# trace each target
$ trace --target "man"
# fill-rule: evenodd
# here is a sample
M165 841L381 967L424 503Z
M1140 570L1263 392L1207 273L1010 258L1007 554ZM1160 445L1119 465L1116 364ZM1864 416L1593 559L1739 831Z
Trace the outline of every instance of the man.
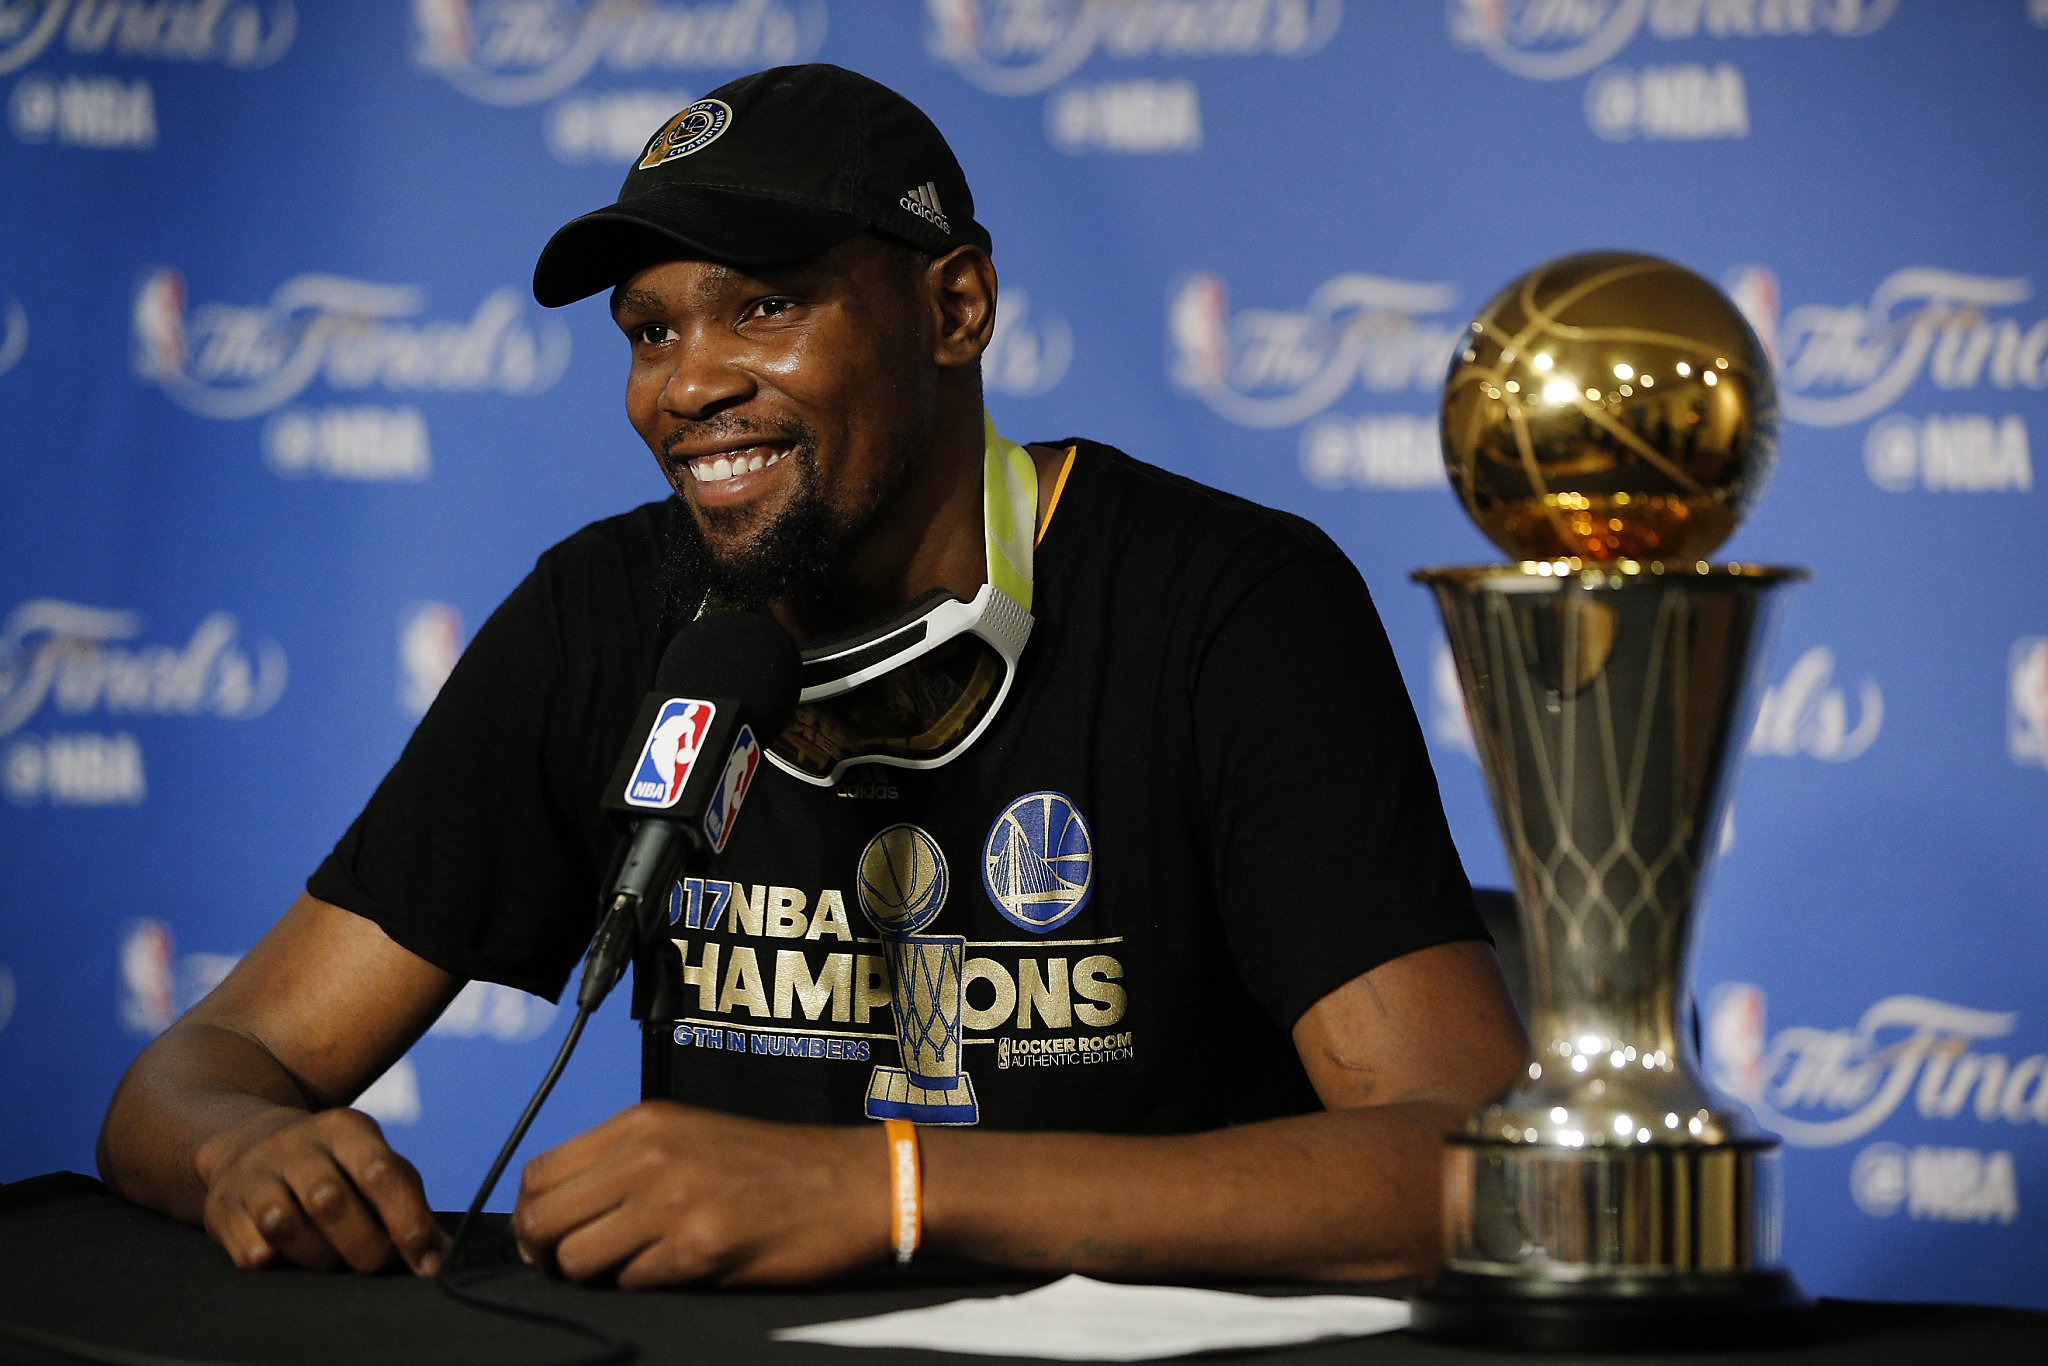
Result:
M810 697L759 772L725 852L684 880L635 972L635 1014L645 1021L643 1102L527 1165L513 1223L523 1253L577 1279L791 1281L835 1274L922 1243L998 1263L1144 1277L1223 1273L1354 1280L1417 1273L1438 1256L1440 1138L1510 1079L1525 1048L1451 847L1412 713L1356 571L1314 528L1078 440L1020 449L998 436L981 411L978 363L994 324L996 277L963 175L937 129L902 98L850 72L814 65L746 76L689 107L655 135L613 205L567 225L542 253L535 295L552 306L605 290L630 347L627 411L676 496L586 529L550 552L486 625L377 795L287 914L216 991L146 1049L115 1095L101 1140L101 1171L122 1194L204 1225L238 1263L435 1269L444 1250L414 1173L347 1102L405 1051L471 976L556 995L594 926L593 891L618 836L597 805L665 641L700 613L765 610L821 662L906 646L877 678Z

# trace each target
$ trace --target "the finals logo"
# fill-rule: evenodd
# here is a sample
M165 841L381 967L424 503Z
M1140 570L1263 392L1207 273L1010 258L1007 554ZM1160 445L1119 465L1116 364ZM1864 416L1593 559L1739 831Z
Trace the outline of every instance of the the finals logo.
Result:
M1005 96L1037 95L1070 78L1097 54L1119 60L1274 56L1299 59L1315 55L1328 45L1343 20L1343 0L1213 0L1199 5L1180 0L928 0L927 49L933 58L955 68L969 82L988 93Z
M1557 81L1583 76L1616 56L1645 34L1662 41L1720 38L1864 37L1884 27L1898 7L1898 0L1818 0L1796 5L1706 5L1690 0L1448 0L1448 24L1452 42L1478 51L1505 71L1528 80Z
M290 0L101 0L0 0L0 76L28 66L56 48L74 56L212 65L238 69L259 69L276 63L291 48L298 31L297 6Z
M676 72L723 69L744 71L802 62L815 57L823 46L828 16L822 0L695 0L695 4L642 0L413 0L413 61L477 102L504 107L537 105L567 93L601 69L626 77L666 76Z
M1226 420L1250 428L1300 425L1328 409L1356 385L1374 393L1434 392L1462 336L1461 323L1448 316L1459 300L1456 289L1447 283L1410 281L1356 272L1334 276L1317 288L1300 308L1233 308L1224 278L1206 270L1184 276L1173 285L1167 304L1169 375L1175 386L1196 396Z
M469 393L533 394L549 388L567 367L570 343L567 326L555 317L530 318L521 292L507 286L484 296L468 318L425 318L427 292L419 286L362 280L324 273L299 274L278 285L267 301L255 305L191 300L180 271L156 266L138 281L132 308L132 360L135 373L186 410L212 419L235 420L274 412L318 384L335 394L380 391L386 394Z

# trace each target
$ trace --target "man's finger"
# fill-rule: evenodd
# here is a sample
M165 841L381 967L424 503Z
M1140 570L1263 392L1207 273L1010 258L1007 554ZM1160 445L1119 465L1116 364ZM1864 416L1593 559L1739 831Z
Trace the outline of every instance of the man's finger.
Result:
M619 1172L607 1167L579 1169L535 1193L524 1180L514 1208L513 1229L522 1252L534 1261L549 1262L559 1242L622 1206L631 1193L621 1181Z
M309 1221L310 1229L350 1268L361 1273L378 1270L388 1262L395 1248L382 1223L334 1158L325 1153L286 1174L293 1196Z
M332 1269L342 1259L301 1206L288 1183L280 1176L268 1175L250 1180L227 1198L231 1205L237 1205L274 1255L265 1261L282 1260L316 1270Z
M417 1168L388 1147L375 1131L368 1135L339 1136L334 1145L335 1157L358 1193L369 1205L372 1215L415 1274L435 1275L449 1242L432 1215Z
M238 1270L253 1270L268 1265L276 1258L276 1252L258 1230L253 1218L245 1207L223 1201L217 1204L210 1200L203 1213L204 1225L208 1234L227 1254Z
M559 1241L553 1249L555 1262L562 1275L574 1280L590 1280L616 1268L625 1268L636 1259L656 1251L663 1241L664 1230L648 1226L647 1220L620 1206L590 1222L579 1225ZM622 1272L620 1284L626 1285Z
M664 1102L642 1102L532 1159L524 1166L516 1202L514 1227L526 1252L540 1252L571 1230L591 1221L626 1200L648 1178L658 1174L649 1165L661 1161L657 1147L663 1127L675 1125L683 1108Z
M603 1163L619 1147L650 1126L654 1108L644 1103L625 1110L590 1129L577 1134L528 1161L522 1170L520 1200L546 1193L562 1182L574 1178Z
M710 1274L712 1269L709 1265L694 1263L686 1265L680 1264L677 1251L668 1241L655 1240L646 1245L619 1268L615 1283L622 1289L642 1289L702 1280Z

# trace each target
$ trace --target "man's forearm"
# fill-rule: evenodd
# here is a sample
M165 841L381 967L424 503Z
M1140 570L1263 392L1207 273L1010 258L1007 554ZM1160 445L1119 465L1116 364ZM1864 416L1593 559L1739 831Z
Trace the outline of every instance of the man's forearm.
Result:
M103 1180L122 1196L192 1223L201 1220L207 1188L200 1169L200 1151L208 1140L255 1123L281 1109L303 1112L314 1106L299 1083L266 1049L245 1035L217 1026L187 1020L178 1022L147 1047L120 1081L98 1139L97 1160Z
M928 1244L987 1262L1038 1270L1078 1271L1137 1278L1214 1275L1348 1281L1387 1279L1424 1273L1440 1258L1442 1140L1461 1126L1468 1111L1446 1102L1417 1102L1326 1112L1191 1136L1149 1137L1014 1133L932 1128L922 1130Z

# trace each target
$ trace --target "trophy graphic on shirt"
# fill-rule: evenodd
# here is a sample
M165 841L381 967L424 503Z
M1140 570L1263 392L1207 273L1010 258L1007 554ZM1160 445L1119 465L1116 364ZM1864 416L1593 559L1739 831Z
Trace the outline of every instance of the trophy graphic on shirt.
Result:
M964 1069L961 1054L966 940L961 936L922 934L943 909L951 877L938 841L918 826L900 822L876 834L863 850L858 871L858 898L862 909L881 934L901 1065L874 1067L864 1110L869 1117L933 1124L974 1124L980 1116L971 1077Z
M1608 251L1555 260L1513 281L1472 321L1446 379L1441 430L1451 484L1480 529L1517 563L1419 571L1441 611L1498 822L1509 850L1529 978L1524 997L1533 1055L1514 1087L1451 1140L1446 1166L1446 1268L1415 1302L1417 1332L1515 1346L1595 1347L1770 1336L1797 1326L1807 1303L1781 1266L1777 1142L1700 1078L1687 978L1698 898L1718 840L1730 775L1754 723L1753 677L1780 588L1804 571L1706 562L1753 503L1772 469L1777 404L1767 356L1737 309L1706 279L1655 257Z

